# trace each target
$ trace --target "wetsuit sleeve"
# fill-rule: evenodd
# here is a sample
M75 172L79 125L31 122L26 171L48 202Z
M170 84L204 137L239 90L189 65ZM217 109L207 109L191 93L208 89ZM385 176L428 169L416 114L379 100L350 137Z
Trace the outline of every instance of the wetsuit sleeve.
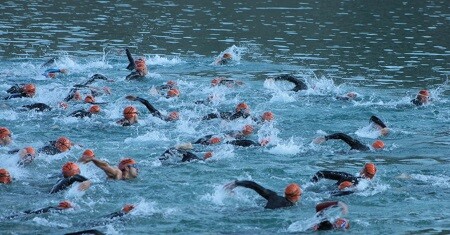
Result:
M82 176L77 174L69 178L65 178L61 180L51 189L50 193L52 194L60 191L68 187L74 183L77 182L83 182L88 180L88 179Z
M423 105L423 103L419 101L420 100L416 98L412 100L411 99L411 103L417 106L419 106Z
M14 150L10 150L6 153L11 154L15 154L19 152L21 150L19 149L12 149Z
M212 113L208 114L201 119L203 120L209 120L219 118L219 115L215 113Z
M199 139L192 143L195 144L209 144L208 141L213 135L207 135Z
M12 94L18 93L22 93L23 91L22 87L17 84L9 88L6 92Z
M8 96L3 99L6 100L14 98L21 98L26 97L26 95L21 93L15 93L17 94L13 94Z
M375 116L371 116L370 121L376 124L382 128L386 128L386 126L379 118Z
M292 83L296 86L291 90L296 92L300 90L307 90L307 85L305 83L290 75L280 75L282 76L275 77L274 80L284 80Z
M93 235L104 235L104 233L98 230L94 229L88 229L90 230L86 230L70 233L66 233L63 235L84 235L88 234Z
M358 180L355 176L345 172L331 171L319 171L312 177L311 182L317 182L321 179L322 179L336 180L338 184L344 181L349 181L355 184L359 183L358 182Z
M78 91L78 89L74 88L72 88L69 92L69 93L66 97L65 99L64 97L64 101L67 102L74 98L76 91Z
M365 145L363 144L359 141L343 133L336 133L334 134L333 134L325 136L325 140L334 139L338 139L342 140L346 143L353 149L364 151L366 151L370 149Z
M251 189L258 193L261 196L267 200L269 200L270 197L274 195L276 195L276 193L270 190L265 188L258 184L252 181L237 181L234 183L238 186L239 186Z
M234 140L226 142L226 143L238 146L245 147L255 146L259 146L261 145L251 140L242 139L240 140Z
M325 209L337 206L338 205L338 201L327 201L329 202L324 202L317 204L315 208L316 208L316 212L319 212Z
M126 53L129 63L129 65L127 67L128 70L132 70L135 69L135 62L131 54L131 53L127 47L126 52Z
M75 111L68 116L80 118L89 117L93 114L89 112L84 110L79 110Z
M247 113L245 113L241 111L239 112L237 112L226 118L223 119L225 119L234 120L241 117L244 118L248 118L246 117L251 116Z
M159 118L164 120L162 114L151 104L150 103L148 100L138 97L136 97L136 100L140 102L145 105L148 110L149 110L152 115Z
M122 211L117 211L119 212L115 212L110 214L104 217L110 219L111 219L124 216L125 214L127 214Z
M50 69L45 70L45 73L54 73L61 72L61 70L60 69L52 68Z
M107 79L104 75L98 74L94 74L90 79L82 84L82 86L86 86L92 83L96 80L98 79L103 80L107 80Z
M35 104L27 105L23 105L22 107L27 109L29 110L42 111L40 112L45 111L50 111L52 108L49 106L43 103L33 103Z
M38 214L47 213L51 211L52 210L56 209L55 207L51 206L48 207L32 211L31 210L25 211L22 213L29 214Z
M191 152L187 152L183 153L183 155L182 162L186 162L186 161L188 162L194 160L200 160L200 158Z

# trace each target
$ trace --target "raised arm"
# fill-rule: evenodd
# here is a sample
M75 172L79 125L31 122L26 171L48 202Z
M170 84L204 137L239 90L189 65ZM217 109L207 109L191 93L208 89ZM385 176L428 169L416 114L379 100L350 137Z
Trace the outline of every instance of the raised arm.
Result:
M235 181L235 185L251 189L258 193L261 196L267 200L269 200L269 197L274 194L277 194L271 190L267 189L256 183L252 181L248 181L244 180L245 181Z
M280 75L282 76L275 77L274 80L282 80L290 82L294 84L295 84L295 87L291 90L296 92L300 90L307 90L307 85L305 83L290 75Z
M336 133L334 134L333 134L325 136L325 140L334 139L338 139L342 140L346 143L353 149L364 151L370 150L369 149L369 147L363 144L359 141L358 140L351 137L350 136L343 133Z
M331 171L319 171L312 177L311 182L318 182L319 180L324 178L325 179L335 180L339 182L345 181L349 181L355 184L356 182L357 184L358 180L355 176L345 172Z
M104 171L109 178L117 179L121 179L122 173L117 167L113 167L108 164L107 162L94 158L89 161L91 161L98 167Z
M128 48L126 50L126 54L129 61L129 65L127 67L128 70L132 70L135 69L135 62L131 54L131 53Z
M387 126L377 117L373 115L372 117L371 115L370 121L376 124L382 128L386 128Z

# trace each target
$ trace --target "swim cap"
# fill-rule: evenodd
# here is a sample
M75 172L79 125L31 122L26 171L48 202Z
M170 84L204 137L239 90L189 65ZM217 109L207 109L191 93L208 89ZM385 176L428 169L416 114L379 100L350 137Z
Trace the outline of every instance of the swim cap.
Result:
M349 181L343 181L343 182L339 184L338 189L341 190L348 188L353 186L353 183Z
M126 159L122 159L119 164L118 167L122 172L128 165L136 164L136 161L134 159L130 158L124 158Z
M166 85L170 87L173 87L177 85L177 82L172 80L168 80L170 81L167 81Z
M265 121L272 121L274 118L274 114L272 112L268 111L269 112L264 112L262 115L262 120Z
M100 112L100 106L96 105L94 105L90 107L89 110L90 113L96 114Z
M168 120L173 121L178 120L179 118L179 113L175 111L174 111L170 113L169 112L168 119Z
M254 129L253 128L251 125L245 125L242 130L243 135L247 136L252 134Z
M61 201L58 205L57 207L61 209L66 209L73 208L72 204L70 203L72 202L66 201Z
M379 140L376 140L372 145L373 148L378 150L379 149L383 149L385 145L383 141Z
M225 59L231 59L232 58L232 54L230 53L224 53L222 57Z
M349 221L346 219L342 218L338 218L338 220L337 218L335 222L334 220L333 227L336 229L349 229L350 227Z
M222 78L218 77L211 80L211 86L215 86L219 85L222 80Z
M95 102L95 98L91 95L87 95L84 100L86 103L94 103Z
M297 202L302 193L302 191L299 185L295 183L290 183L285 189L285 197L292 202Z
M213 153L211 152L207 152L204 154L204 158L205 160L212 157L213 155Z
M11 137L11 133L8 128L4 127L0 127L0 139L2 139L6 137Z
M122 209L123 212L127 214L128 213L135 208L135 206L131 204L126 204Z
M80 170L78 166L78 165L73 162L67 162L67 163L63 165L62 169L62 173L65 179L66 178L71 177L77 174L80 174Z
M372 163L366 163L364 167L362 172L366 178L372 179L375 175L377 170L375 165Z
M213 137L209 139L209 144L217 144L221 142L221 139L218 137Z
M180 93L178 89L173 88L171 89L167 92L167 96L170 97L175 97L180 95Z
M427 90L420 90L419 93L420 95L425 96L430 96L429 91Z
M83 152L82 156L84 157L88 157L91 158L95 157L95 155L93 151L94 150L88 149L87 149Z
M25 84L22 89L23 89L23 93L25 93L28 97L32 97L34 96L36 92L36 88L34 84Z
M7 184L11 183L12 182L10 174L6 169L2 168L0 170L0 183Z
M126 120L127 119L131 119L135 117L137 117L137 110L136 108L132 106L130 106L126 107L123 111L123 114Z
M244 103L239 103L236 107L236 112L238 112L242 111L246 113L247 113L251 110L249 110L249 106L246 103L242 102Z
M28 163L30 163L35 157L35 149L32 147L26 147L22 149L21 149L19 153L19 155L21 159L21 161Z
M72 145L71 141L67 138L65 137L61 137L59 138L58 138L55 144L55 146L59 151L64 152L70 150Z

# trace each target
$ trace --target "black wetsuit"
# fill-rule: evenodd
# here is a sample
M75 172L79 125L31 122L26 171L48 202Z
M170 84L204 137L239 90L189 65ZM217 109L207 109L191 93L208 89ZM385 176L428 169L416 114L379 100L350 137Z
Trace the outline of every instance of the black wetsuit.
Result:
M25 157L20 159L17 164L20 166L24 166L29 165L34 159L36 157L30 154L27 154ZM9 149L8 154L16 154L22 149L12 149L14 150L10 150Z
M66 102L67 102L73 99L75 95L76 92L82 88L89 88L88 84L89 85L91 84L96 80L108 80L108 78L101 74L94 74L94 75L90 77L90 79L85 82L81 84L75 84L71 90L70 90L68 95L67 96L64 100ZM95 97L96 95L97 97L99 93L95 91L91 90L91 94Z
M76 111L75 111L69 115L68 116L80 118L89 117L89 119L92 115L92 113L88 111L82 110L78 110Z
M14 98L19 98L30 97L25 93L15 93L13 94L12 94L4 98L4 100L6 100Z
M202 160L198 156L191 152L190 151L173 148L169 148L171 149L166 150L159 158L160 161L165 161L167 160L171 157L177 157L181 158L181 162L189 162L193 160Z
M421 106L425 104L425 103L420 100L421 99L417 97L409 102L411 102L411 103L417 106Z
M371 121L376 124L382 128L386 128L387 126L377 117L373 115L372 117L371 115L370 121Z
M225 143L234 145L236 146L245 147L257 146L261 146L262 145L254 141L246 139L237 139L235 140L228 141Z
M104 233L98 230L94 229L88 229L90 230L77 231L79 232L66 233L63 235L90 235L88 234L93 235L104 235Z
M22 107L27 109L29 110L33 110L39 112L47 111L51 111L52 109L51 107L46 104L42 103L36 103L28 105L23 105Z
M202 137L194 142L192 143L195 144L209 145L212 144L208 141L214 136L216 135L207 135L203 137Z
M294 84L296 86L292 89L291 90L296 92L300 90L307 90L308 88L306 84L302 81L301 81L294 77L290 75L280 75L282 76L275 77L274 80L277 81L281 80L288 81Z
M60 211L65 209L63 208L56 207L52 206L51 206L36 210L31 210L23 211L22 213L9 216L3 218L6 219L11 219L19 217L25 215L36 214L40 214L47 213L53 211Z
M274 209L293 206L296 204L281 196L280 196L275 192L271 190L267 189L256 183L252 181L235 181L235 185L247 188L252 189L258 193L261 196L267 200L267 203L265 207L267 209Z
M61 151L57 148L55 147L56 141L50 141L50 144L43 147L37 150L38 153L43 153L49 155L53 155L61 153Z
M154 117L157 117L161 119L162 120L167 121L167 119L147 100L140 97L136 97L136 100L140 102L146 106L146 107Z
M367 146L363 144L358 140L351 137L350 136L343 133L335 133L330 135L325 136L325 140L335 139L339 139L344 141L346 143L353 149L363 151L367 151L371 149Z
M56 185L53 186L50 192L51 194L56 193L60 191L65 189L73 184L73 183L78 182L83 182L89 180L83 176L77 174L71 177L65 178L64 178L58 181Z
M217 114L218 113L212 113L208 114L201 119L203 120L209 120L219 118L227 120L234 120L241 117L245 119L246 118L250 116L250 115L251 114L240 111L238 112L233 113L231 112L221 112Z
M136 68L135 61L132 56L131 53L127 47L126 52L126 54L129 61L129 65L127 67L128 70L135 70ZM133 80L137 79L142 78L145 76L138 71L133 71L133 72L126 76L126 80Z
M357 177L351 174L345 172L331 171L319 171L312 177L311 182L317 182L321 179L337 180L336 185L340 185L343 181L348 181L354 184L352 185L356 185L359 183L359 179L361 179L361 177ZM330 193L334 196L340 196L347 195L353 193L353 191L347 191L337 190L339 191L334 191Z
M324 217L324 210L328 209L329 208L335 207L339 204L338 203L337 201L329 201L331 202L326 202L316 205L316 211L317 215L316 215L320 220L321 218L321 222L315 226L315 230L330 230L335 229L335 228L334 224L329 221L328 218Z

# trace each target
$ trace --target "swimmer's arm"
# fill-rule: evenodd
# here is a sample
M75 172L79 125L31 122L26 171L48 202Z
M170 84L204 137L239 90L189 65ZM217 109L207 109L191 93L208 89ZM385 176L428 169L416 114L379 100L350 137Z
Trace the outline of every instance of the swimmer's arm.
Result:
M240 140L234 140L226 142L228 144L230 144L243 147L258 146L259 146L261 145L251 140L242 139Z
M337 133L333 134L325 136L325 140L334 139L338 139L342 140L346 143L351 147L351 149L363 150L364 151L369 149L369 148L357 140L343 133Z
M121 172L118 168L114 167L111 167L107 162L93 158L91 161L98 167L104 171L108 177L116 179L119 179Z
M371 116L370 121L376 124L382 128L386 128L387 127L379 118L375 116Z
M132 70L135 69L135 62L131 54L131 53L128 48L126 50L126 54L129 61L129 65L127 67L128 70Z
M324 178L325 179L335 180L339 182L343 181L347 181L354 182L355 180L357 181L356 177L352 175L345 172L331 171L319 171L312 177L311 182L318 182L319 180Z
M192 160L199 160L200 158L191 152L185 152L183 155L182 162L186 162L186 161L188 162Z
M339 207L342 209L342 213L345 214L349 213L348 212L348 207L345 203L338 201L326 201L328 202L323 202L316 205L316 212L321 212L327 209L334 207Z
M138 97L136 97L136 100L140 102L146 106L146 107L150 112L153 116L157 117L162 119L163 117L161 113L151 104L150 103L148 100Z
M256 192L261 196L267 200L269 200L270 196L274 194L274 192L265 188L258 184L252 181L247 181L243 180L245 181L235 181L236 186L239 186L247 188L252 189Z
M215 113L211 113L209 114L208 114L201 119L204 120L208 120L215 119L219 117L219 115Z

